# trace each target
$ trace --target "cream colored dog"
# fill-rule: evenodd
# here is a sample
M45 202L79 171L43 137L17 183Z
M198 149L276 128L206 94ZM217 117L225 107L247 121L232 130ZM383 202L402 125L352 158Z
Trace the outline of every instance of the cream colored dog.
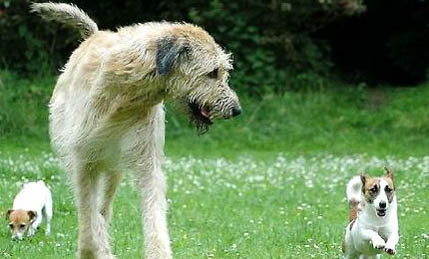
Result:
M134 168L138 173L138 184L141 189L146 258L168 259L172 257L166 222L166 186L164 174L161 169L164 143L164 101L173 101L181 108L186 110L200 131L206 131L214 119L231 117L240 114L241 109L238 98L228 85L228 71L232 69L230 55L225 53L207 32L196 26L184 23L153 22L121 28L116 31L99 31L96 24L81 10L71 4L38 3L32 5L32 11L40 14L43 18L60 22L78 29L85 39L73 53L59 78L50 102L50 132L53 145L63 162L74 186L78 213L79 231L78 257L83 258L94 258L101 259L114 258L108 242L107 225L112 213L112 203L124 166Z

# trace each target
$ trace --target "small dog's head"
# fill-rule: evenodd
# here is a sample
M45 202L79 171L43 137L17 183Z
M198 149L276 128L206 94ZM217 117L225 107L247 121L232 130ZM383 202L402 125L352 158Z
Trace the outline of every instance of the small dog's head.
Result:
M395 194L395 187L393 177L393 171L385 167L385 174L381 177L371 177L361 172L362 189L362 193L364 197L366 204L374 208L375 212L378 217L384 217L388 211L392 202L393 202Z
M12 234L12 238L16 240L21 240L23 239L25 234L35 219L36 215L36 211L28 211L19 209L17 210L8 210L6 214L6 217L9 221L9 226Z
M156 66L157 75L165 76L166 82L167 99L178 100L181 107L185 107L190 116L191 122L192 120L200 131L206 131L214 119L222 118L227 119L240 114L241 108L237 95L228 85L229 71L232 70L231 55L225 53L222 49L207 32L199 27L188 24L174 24L166 37L162 37L157 41Z

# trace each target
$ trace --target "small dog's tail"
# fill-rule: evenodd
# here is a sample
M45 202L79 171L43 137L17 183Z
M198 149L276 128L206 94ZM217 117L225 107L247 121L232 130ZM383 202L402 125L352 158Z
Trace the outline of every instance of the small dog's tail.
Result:
M361 200L361 193L362 183L360 177L361 176L355 176L349 181L347 185L346 190L347 199L350 205L357 203L359 203Z
M346 189L347 200L348 200L350 210L349 215L349 221L352 221L357 218L358 206L361 200L361 194L362 182L360 176L354 176L348 183Z
M38 14L44 19L50 21L55 21L69 26L78 30L81 34L84 39L88 38L90 36L98 31L98 27L96 23L83 11L76 6L72 4L56 3L49 2L47 3L32 3L30 6L30 11Z

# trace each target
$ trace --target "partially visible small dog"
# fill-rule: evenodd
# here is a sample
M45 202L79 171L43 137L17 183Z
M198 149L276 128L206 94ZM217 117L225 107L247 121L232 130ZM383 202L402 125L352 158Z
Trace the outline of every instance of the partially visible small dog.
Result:
M349 181L347 185L346 192L350 208L349 223L346 228L342 249L344 253L344 258L350 259L355 258L364 259L375 258L379 259L383 251L391 255L396 255L396 246L399 240L397 210L397 202L396 198L393 171L385 167L385 174L381 177L371 177L363 173L359 176L356 176Z
M50 235L51 228L50 224L52 216L52 211L53 205L51 192L42 180L37 182L31 182L25 184L15 198L13 204L13 209L7 210L7 220L8 218L13 240L22 240L27 232L27 236L33 236L38 228L42 221L42 211L46 221L46 235Z

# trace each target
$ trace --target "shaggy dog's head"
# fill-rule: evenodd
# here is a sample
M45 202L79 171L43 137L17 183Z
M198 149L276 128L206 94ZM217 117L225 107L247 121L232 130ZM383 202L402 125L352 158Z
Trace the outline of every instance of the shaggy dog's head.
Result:
M232 68L231 59L230 54L226 54L207 32L199 27L188 24L173 24L169 30L166 37L161 37L157 42L156 65L157 74L166 77L166 83L167 99L174 100L183 109L189 114L191 120L200 132L206 132L215 119L228 119L241 113L241 107L237 96L228 84L229 72Z
M373 208L375 212L378 217L384 217L388 211L392 202L393 202L395 194L395 188L393 180L393 172L389 169L385 167L385 172L384 176L380 177L371 177L363 173L361 174L362 188L362 193L365 201L367 205Z

